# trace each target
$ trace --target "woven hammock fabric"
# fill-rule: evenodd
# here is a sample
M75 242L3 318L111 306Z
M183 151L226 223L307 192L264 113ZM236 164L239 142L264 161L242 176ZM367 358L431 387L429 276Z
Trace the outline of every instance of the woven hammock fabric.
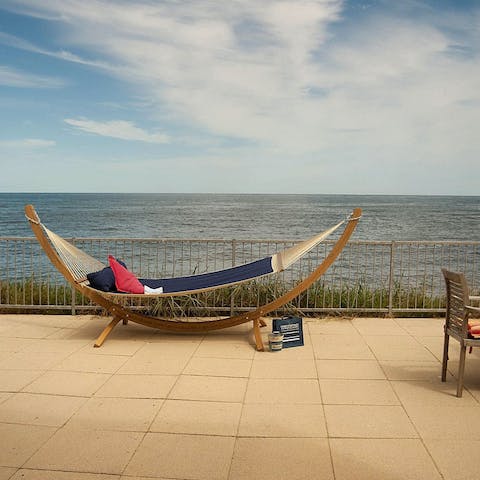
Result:
M73 245L69 242L47 228L42 223L42 226L55 249L66 267L70 272L76 281L80 282L85 280L88 273L90 273L104 269L106 265Z

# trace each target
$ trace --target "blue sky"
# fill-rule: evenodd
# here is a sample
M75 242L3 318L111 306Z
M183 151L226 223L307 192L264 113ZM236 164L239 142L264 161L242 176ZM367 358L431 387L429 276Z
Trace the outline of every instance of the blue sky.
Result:
M130 1L108 0L2 0L0 7L0 192L211 192L407 194L480 194L480 2L459 0L347 1L328 0Z

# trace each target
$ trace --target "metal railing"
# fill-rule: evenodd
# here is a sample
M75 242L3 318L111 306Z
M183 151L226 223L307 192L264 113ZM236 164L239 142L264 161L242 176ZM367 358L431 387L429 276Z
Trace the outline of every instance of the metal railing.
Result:
M393 315L402 313L440 313L444 311L444 287L441 268L465 272L472 293L478 294L480 283L480 242L412 241L350 241L337 260L321 279L285 308L305 314L332 312L378 313ZM69 240L94 257L103 260L110 254L124 260L129 268L142 278L161 278L192 275L222 269L256 260L293 245L295 241L283 240L157 239L94 238L81 238ZM73 290L51 264L34 238L18 237L0 237L0 311L53 311L58 310L75 312L99 308ZM195 295L190 303L182 308L190 314L229 313L251 309L281 294L306 276L325 258L334 242L328 241L321 244L286 271L238 286ZM151 308L139 303L138 308Z

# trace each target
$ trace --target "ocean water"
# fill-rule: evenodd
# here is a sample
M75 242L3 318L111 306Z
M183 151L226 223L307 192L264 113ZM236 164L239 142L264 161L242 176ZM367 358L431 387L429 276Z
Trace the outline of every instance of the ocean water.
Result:
M369 195L302 195L256 194L80 194L0 193L0 237L32 237L32 233L23 212L24 204L33 204L44 224L63 237L138 238L302 239L324 230L341 220L356 207L363 208L363 216L352 239L381 241L400 240L436 241L441 240L480 241L480 196L391 196Z

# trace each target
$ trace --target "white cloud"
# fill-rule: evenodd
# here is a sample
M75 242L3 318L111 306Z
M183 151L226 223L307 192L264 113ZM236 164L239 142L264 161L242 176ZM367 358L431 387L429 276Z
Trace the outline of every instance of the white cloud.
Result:
M82 57L64 49L56 51L54 51L40 47L28 41L0 31L0 44L6 45L12 47L29 52L47 56L74 63L77 63L102 69L111 70L113 67L104 62L100 61L82 58Z
M179 119L207 130L214 134L246 139L300 153L330 147L338 143L338 132L356 131L351 138L372 145L380 138L401 142L411 141L415 131L424 124L434 108L451 119L459 98L478 98L475 85L480 73L480 68L464 59L447 54L453 40L433 25L428 25L420 19L413 22L374 14L350 32L347 39L337 38L335 43L324 43L334 35L329 29L341 18L342 1L277 1L269 0L264 2L251 1L206 3L200 2L119 4L107 1L95 1L87 6L81 1L41 3L46 14L63 17L70 27L66 40L71 45L89 48L94 55L108 59L113 74L140 86L157 104L167 108ZM460 92L451 86L461 81L466 88ZM251 30L257 33L254 43L249 41ZM462 129L462 120L457 116L456 124ZM435 132L435 122L429 126ZM83 126L95 130L98 126ZM311 94L320 91L322 95Z
M135 126L132 122L120 120L117 120L102 122L84 119L65 119L64 121L68 124L80 130L98 135L126 140L141 141L151 143L169 143L169 138L166 134L160 133L149 133Z
M21 88L60 88L65 86L65 82L61 79L54 77L50 77L32 74L20 71L17 69L7 66L0 65L0 85L3 86Z
M105 0L58 2L54 0L18 0L13 3L46 18L53 17L67 25L62 31L63 51L88 53L113 75L137 87L138 97L147 98L163 118L168 117L201 133L247 141L261 162L306 163L306 158L316 158L326 166L341 163L355 167L363 161L378 169L390 163L402 164L405 160L430 163L470 164L480 148L480 138L475 128L480 122L478 81L480 77L479 12L436 8L429 9L421 2L400 3L389 10L388 2L381 2L354 18L347 19L346 2L339 0L235 0L224 2L189 1L175 2L121 2ZM70 125L88 132L120 138L165 142L165 135L145 132L128 122L98 122L70 119ZM73 62L81 57L69 52L62 57Z
M0 147L12 148L29 149L35 149L52 147L56 145L56 141L42 139L32 138L24 138L26 139L12 140L0 140Z

